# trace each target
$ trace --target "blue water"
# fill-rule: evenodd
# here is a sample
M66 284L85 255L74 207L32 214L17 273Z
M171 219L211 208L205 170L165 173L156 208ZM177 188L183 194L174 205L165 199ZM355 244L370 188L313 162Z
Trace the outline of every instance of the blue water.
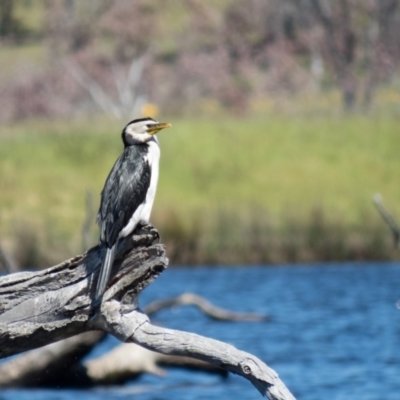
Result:
M257 356L278 372L281 378L298 399L317 400L325 399L334 400L362 399L367 400L400 400L400 310L395 306L400 297L400 264L333 264L321 266L298 266L270 268L266 267L169 269L142 293L142 306L154 300L178 295L187 290L203 296L218 306L237 311L250 311L272 316L271 322L253 323L228 323L211 321L192 307L183 307L163 311L153 317L153 321L164 326L194 332L230 343ZM261 397L254 387L243 378L231 375L226 379L211 374L169 369L165 378L146 375L122 387L100 388L84 391L60 390L4 390L0 392L0 400L48 400L53 399L72 400L79 396L80 400L121 399L149 400L184 399L197 400L260 399ZM110 338L91 355L96 356L118 343L115 339Z

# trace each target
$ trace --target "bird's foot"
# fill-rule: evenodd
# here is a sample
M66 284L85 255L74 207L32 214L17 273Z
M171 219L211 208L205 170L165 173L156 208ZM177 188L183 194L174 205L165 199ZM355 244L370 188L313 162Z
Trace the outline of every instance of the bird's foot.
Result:
M137 226L136 228L136 232L139 233L146 233L151 234L153 238L158 242L156 243L160 243L160 236L156 228L152 225L146 222L142 221L140 221Z
M143 221L145 220L141 220L137 223L136 230L147 230L145 229L149 224L150 223Z

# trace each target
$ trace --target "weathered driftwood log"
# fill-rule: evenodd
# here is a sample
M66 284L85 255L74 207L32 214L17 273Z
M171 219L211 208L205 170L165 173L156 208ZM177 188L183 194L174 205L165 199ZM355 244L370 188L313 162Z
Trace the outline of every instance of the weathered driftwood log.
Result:
M290 399L294 398L275 372L253 355L241 351L230 345L194 334L153 326L146 315L141 312L138 305L138 297L141 291L157 277L166 267L168 262L163 245L153 243L158 237L158 232L149 226L120 242L110 282L99 305L93 300L96 282L104 249L97 246L83 254L44 271L17 273L0 278L0 357L4 357L41 346L85 332L96 330L108 332L125 342L132 342L151 350L170 355L188 356L205 361L247 378L262 394L270 399Z
M83 333L61 341L29 351L0 365L0 387L85 387L97 385L103 385L121 384L144 373L150 373L165 377L165 372L161 367L166 366L205 371L225 376L227 371L205 362L188 357L166 355L150 351L133 343L122 344L100 357L82 363L82 359L106 336L105 332L97 331ZM209 317L215 319L225 321L261 321L267 319L263 315L248 313L236 313L216 307L203 298L192 293L185 293L175 298L153 302L145 307L145 314L150 315L168 307L187 305L195 305Z

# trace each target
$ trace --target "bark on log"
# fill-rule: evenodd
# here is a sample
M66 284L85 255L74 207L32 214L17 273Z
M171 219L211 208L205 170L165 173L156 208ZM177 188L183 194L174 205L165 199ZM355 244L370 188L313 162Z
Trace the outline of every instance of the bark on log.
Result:
M285 400L294 398L275 372L253 355L238 350L230 345L194 334L166 329L151 325L147 316L139 310L138 297L141 291L157 277L167 266L168 262L163 245L154 242L158 237L157 231L148 225L134 235L123 240L119 246L110 282L99 304L93 300L102 257L105 249L97 246L83 254L41 272L26 272L9 275L0 279L0 357L4 357L35 348L88 331L99 330L110 333L125 342L132 342L162 354L187 356L202 360L242 376L249 380L262 394L270 399Z

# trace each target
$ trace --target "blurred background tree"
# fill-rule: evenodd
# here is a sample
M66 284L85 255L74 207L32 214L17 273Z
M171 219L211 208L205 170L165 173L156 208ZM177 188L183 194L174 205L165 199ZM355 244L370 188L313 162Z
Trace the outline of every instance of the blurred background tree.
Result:
M400 30L400 9L397 0L299 0L227 0L215 2L187 1L167 3L160 0L115 2L107 0L80 2L73 0L58 0L54 1L4 0L0 7L0 34L5 59L9 49L18 46L21 54L28 45L43 56L37 64L8 60L9 67L0 75L0 88L7 93L7 106L1 107L0 120L10 120L36 116L63 116L102 111L111 108L110 103L124 103L125 110L112 113L118 117L135 114L148 101L155 103L168 113L199 112L199 106L214 103L216 107L243 115L252 111L253 104L276 102L281 98L291 99L295 95L317 96L338 90L341 94L343 108L348 111L371 108L378 89L387 87L399 80ZM88 94L94 86L108 96L107 106L99 106ZM126 91L123 87L129 74L136 75ZM140 94L141 99L136 106L129 96ZM75 72L66 74L66 65ZM64 99L56 99L60 89ZM11 77L7 72L8 68L14 69ZM29 105L24 99L29 96Z
M296 3L299 8L303 8L310 17L309 25L321 29L320 40L316 46L320 55L333 74L337 85L341 89L343 105L346 110L355 109L358 98L364 108L370 108L376 88L379 84L387 84L395 78L400 52L400 45L397 39L399 32L400 20L399 5L397 0L370 1L356 0L343 0L339 1L321 0L305 0Z
M398 0L235 0L203 1L124 0L5 0L0 2L0 141L0 221L4 239L18 237L31 250L17 255L21 265L50 263L63 246L67 257L80 242L78 225L84 220L84 196L87 190L98 193L121 145L112 134L129 120L144 114L174 121L174 132L160 137L163 146L162 173L152 221L166 234L172 260L183 263L272 262L393 257L389 244L382 240L381 224L369 201L375 190L396 199L398 168L398 119L400 107L400 8ZM58 249L43 259L37 250L39 246ZM33 222L31 229L26 227L26 218Z
M5 0L0 3L0 36L3 40L6 39L11 39L15 41L25 34L26 37L28 33L26 29L19 19L15 15L15 3L11 0Z

